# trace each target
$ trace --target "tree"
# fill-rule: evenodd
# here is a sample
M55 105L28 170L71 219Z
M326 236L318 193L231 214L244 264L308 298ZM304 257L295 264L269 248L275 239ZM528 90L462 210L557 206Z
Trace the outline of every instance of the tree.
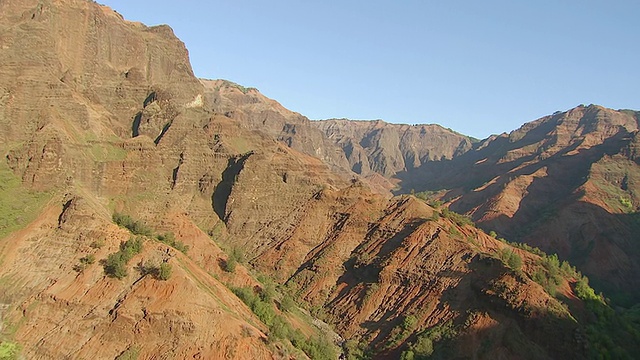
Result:
M171 277L172 273L172 268L170 264L165 262L163 262L162 264L161 262L159 269L158 268L157 278L160 280L166 281L167 280Z
M120 252L116 252L118 253L113 253L108 256L105 262L104 269L105 272L108 276L117 278L118 279L122 279L128 275L126 268L126 266L128 259L125 260L125 256Z

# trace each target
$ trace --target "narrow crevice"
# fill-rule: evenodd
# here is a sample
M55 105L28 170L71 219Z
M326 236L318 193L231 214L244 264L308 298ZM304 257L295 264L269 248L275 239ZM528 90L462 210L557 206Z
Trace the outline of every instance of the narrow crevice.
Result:
M74 199L70 199L63 204L63 208L61 212L58 217L58 227L60 228L64 222L65 220L65 216L67 211L73 203Z
M154 91L150 93L144 101L143 103L143 107L145 108L150 104L156 101L157 99L157 93Z
M235 157L229 158L227 167L222 174L222 179L215 189L212 196L212 206L214 211L218 216L221 219L226 222L227 221L226 210L227 204L233 188L238 176L243 169L246 161L254 152L248 152L248 153Z
M161 132L156 138L154 141L155 145L158 145L160 141L164 136L171 126L173 122L174 121L169 121L169 122L165 124Z
M180 153L180 156L178 164L173 170L172 173L172 179L171 190L173 190L174 189L177 182L178 175L180 167L183 164L184 160L184 153Z
M135 116L132 125L132 137L136 137L139 136L139 130L142 118L142 112L138 112Z

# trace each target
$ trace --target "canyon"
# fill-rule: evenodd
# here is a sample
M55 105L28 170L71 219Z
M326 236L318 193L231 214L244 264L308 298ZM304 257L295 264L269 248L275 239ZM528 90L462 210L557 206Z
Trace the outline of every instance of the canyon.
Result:
M0 163L0 347L17 358L212 359L377 358L496 358L535 359L596 357L603 354L624 358L638 350L640 327L636 319L638 260L636 237L638 197L638 113L585 105L536 120L510 133L477 140L437 125L397 125L380 121L310 120L252 89L224 80L197 79L191 67L187 50L168 25L150 26L125 20L114 10L86 0L8 0L0 2L0 132L3 159Z

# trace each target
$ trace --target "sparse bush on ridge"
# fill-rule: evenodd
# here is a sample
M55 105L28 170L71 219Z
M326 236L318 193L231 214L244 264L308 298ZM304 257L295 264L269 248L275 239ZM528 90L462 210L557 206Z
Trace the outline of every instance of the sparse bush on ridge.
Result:
M511 249L505 248L498 251L498 257L510 268L515 271L520 271L522 266L522 258Z
M126 267L131 258L142 251L143 241L139 236L135 238L132 238L127 241L120 244L120 249L118 252L110 254L104 262L103 264L105 273L110 277L114 277L120 279L125 278L128 274Z
M446 208L443 208L441 212L442 216L454 222L459 226L472 225L474 225L473 221L467 216L454 212L445 207Z
M153 230L142 222L135 220L128 215L118 213L114 213L112 217L113 220L117 225L125 228L135 235L141 235L149 237L154 236ZM180 241L176 240L174 233L168 231L167 233L155 235L157 240L174 248L184 253L185 253L189 250L189 246ZM101 245L97 242L96 246L103 246L103 241Z
M137 235L152 236L152 230L144 224L138 221L133 220L129 215L118 213L114 213L112 218L115 223L120 226L128 229L132 234Z
M156 235L156 239L161 242L170 246L186 254L189 249L189 246L180 241L176 240L173 232L166 232L168 233L160 234Z
M171 276L172 272L172 266L166 262L162 262L158 265L156 262L148 261L140 266L140 272L144 275L150 275L159 280L163 280L164 281L168 280Z

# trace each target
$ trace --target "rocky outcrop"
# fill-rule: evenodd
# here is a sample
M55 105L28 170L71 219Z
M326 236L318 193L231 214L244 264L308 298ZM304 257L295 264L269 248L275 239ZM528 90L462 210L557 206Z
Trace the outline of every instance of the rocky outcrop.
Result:
M454 132L437 125L414 125L392 124L386 123L380 120L372 121L361 121L333 119L313 122L313 125L322 130L324 134L342 148L352 171L363 175L380 174L388 178L392 178L400 172L409 172L430 161L445 161L462 154L471 149L474 139Z
M302 115L287 109L277 102L264 96L256 88L246 88L240 85L224 80L209 80L201 79L206 89L205 98L215 111L238 121L248 128L260 131L284 143L291 148L320 159L329 164L338 168L349 169L348 164L344 155L336 145L325 137L322 132L315 128L310 120Z

